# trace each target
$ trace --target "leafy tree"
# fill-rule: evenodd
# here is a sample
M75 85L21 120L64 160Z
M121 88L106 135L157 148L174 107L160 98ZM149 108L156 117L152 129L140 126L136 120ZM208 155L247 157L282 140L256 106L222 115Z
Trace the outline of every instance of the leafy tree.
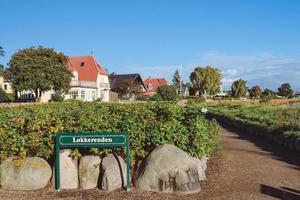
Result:
M172 83L173 81L173 86L175 89L177 94L180 94L180 82L182 85L182 82L179 71L177 70L176 70L173 76ZM182 90L181 92L183 92Z
M175 90L172 86L166 85L162 85L164 86L159 86L157 90L157 94L163 99L161 100L169 101L173 101L177 99L177 95Z
M239 97L237 98L245 96L247 92L247 90L246 83L248 82L242 79L238 79L240 80L237 80L232 83L231 90L231 95L234 97Z
M254 86L249 90L249 94L251 98L256 99L260 98L262 94L262 92L261 88L257 85L255 86Z
M114 92L116 92L120 94L120 96L124 96L129 95L129 97L135 96L136 95L140 93L141 93L141 88L140 84L137 81L129 79L124 81L120 84L120 86L119 87L114 89Z
M29 90L35 93L36 100L39 101L42 93L48 91L52 89L56 91L65 92L69 90L72 73L68 69L66 64L67 62L67 57L62 53L57 52L53 49L40 46L38 48L34 47L26 48L15 53L12 57L9 63L9 67L5 71L4 75L7 81L11 83L14 89L17 91Z
M272 90L267 88L263 90L265 91L262 92L262 97L269 97L274 98L276 96L276 92L275 92Z
M221 73L219 69L211 67L212 66L208 66L204 68L202 67L198 67L194 69L190 76L191 83L193 84L193 89L197 92L199 92L199 97L202 93L204 98L207 98L207 94L212 95L214 95L220 91L221 79Z
M289 83L285 83L281 85L279 89L278 87L278 95L286 97L289 97L293 95L293 89L292 91L291 86Z

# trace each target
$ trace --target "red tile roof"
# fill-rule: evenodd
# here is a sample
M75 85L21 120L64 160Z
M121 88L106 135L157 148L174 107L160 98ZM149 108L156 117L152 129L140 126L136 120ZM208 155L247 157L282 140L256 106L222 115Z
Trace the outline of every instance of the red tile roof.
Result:
M98 73L101 75L107 75L107 73L104 68L101 67L93 56L89 55L87 56L72 56L68 57L68 62L67 64L69 68L70 69L77 72L78 74L78 80L83 81L91 81L96 82ZM82 65L81 67L82 63L84 63L83 66Z
M148 96L154 96L152 95L156 94L156 90L157 90L159 86L166 85L169 83L163 78L152 78L150 77L144 80L144 84L146 88L147 91L146 91L145 95Z

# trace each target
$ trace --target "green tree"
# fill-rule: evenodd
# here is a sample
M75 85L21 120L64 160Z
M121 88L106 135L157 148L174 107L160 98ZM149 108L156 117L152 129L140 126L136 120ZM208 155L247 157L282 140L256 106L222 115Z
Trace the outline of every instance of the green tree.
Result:
M262 97L269 97L274 98L276 96L276 92L275 92L272 90L267 88L263 90L265 91L262 92Z
M13 88L17 91L29 90L35 93L36 101L39 101L42 93L48 91L52 89L56 91L63 92L68 92L72 75L71 71L67 67L67 57L63 53L57 52L53 49L40 46L38 47L33 47L27 48L20 50L14 54L9 62L9 67L5 71L4 76L7 81L11 83Z
M177 94L180 94L180 84L182 84L182 83L179 71L177 70L176 70L173 76L172 83L173 83L172 87L173 86Z
M248 82L242 79L238 79L240 80L237 80L232 83L231 90L231 95L234 97L239 97L237 98L245 96L247 94L247 90L246 83Z
M202 67L198 67L194 69L190 76L190 80L193 86L193 89L197 92L199 92L199 97L201 94L205 98L207 97L207 93L209 95L213 95L219 92L220 91L221 79L222 76L220 70L216 68L210 67L212 66L208 66L204 68Z
M293 95L293 89L292 91L291 86L289 83L285 83L281 85L279 89L278 87L278 95L286 97L289 97Z
M162 85L164 86L159 86L157 90L157 95L158 95L163 99L161 100L169 101L173 101L177 99L177 95L175 90L172 86L166 85ZM156 98L160 99L157 97L156 97Z
M249 94L251 98L256 99L260 98L262 94L262 92L261 88L257 85L255 86L254 86L249 90Z
M116 92L120 94L120 96L124 96L128 95L130 99L133 95L134 96L140 93L141 93L141 86L138 82L134 80L128 79L123 81L118 88L114 89L114 92Z

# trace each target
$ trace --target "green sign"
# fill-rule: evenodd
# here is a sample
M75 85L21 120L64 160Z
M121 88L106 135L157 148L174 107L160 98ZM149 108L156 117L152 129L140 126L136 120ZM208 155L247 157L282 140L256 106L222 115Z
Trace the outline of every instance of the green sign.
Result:
M58 133L56 136L55 150L56 152L56 161L55 180L56 190L59 191L60 189L60 159L59 152L61 148L79 148L86 147L84 148L93 147L97 148L102 147L125 147L126 149L127 183L127 191L131 190L130 189L130 169L129 146L129 138L127 133L117 133L95 132L91 132L85 133L80 132L76 133Z

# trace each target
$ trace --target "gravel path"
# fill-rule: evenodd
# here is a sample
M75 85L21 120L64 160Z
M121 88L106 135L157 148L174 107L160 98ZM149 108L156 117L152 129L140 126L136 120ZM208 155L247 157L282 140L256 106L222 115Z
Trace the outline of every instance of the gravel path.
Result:
M223 149L222 154L215 155L209 160L208 175L208 180L202 183L202 192L195 194L187 195L169 194L147 193L139 193L135 191L128 193L122 190L110 193L104 192L97 189L87 190L79 190L65 191L57 193L51 188L45 189L38 191L21 192L0 190L0 199L40 199L44 200L57 199L66 199L70 200L81 199L144 199L161 199L165 200L170 199L207 199L211 200L220 199L233 200L252 199L250 200L271 199L279 199L300 200L300 154L298 154L284 150L279 146L272 144L253 136L245 135L240 131L222 128L222 139Z

